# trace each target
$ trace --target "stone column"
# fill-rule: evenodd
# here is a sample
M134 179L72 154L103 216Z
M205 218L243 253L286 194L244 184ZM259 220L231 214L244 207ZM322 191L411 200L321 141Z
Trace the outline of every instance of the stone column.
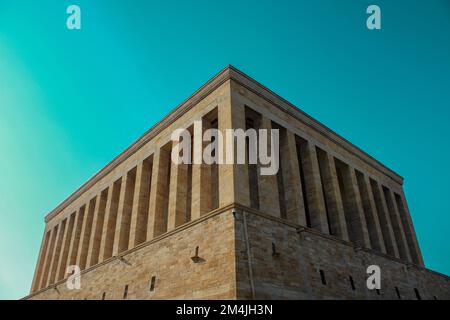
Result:
M234 202L250 207L250 195L248 173L248 164L220 164L218 169L219 173L219 208ZM235 129L239 128L245 130L246 126L245 119L245 111L244 106L237 101L232 103L232 93L231 95L222 97L219 102L218 107L218 128L223 137L223 148L219 152L219 158L226 159L226 146L230 139L234 141L235 138L227 137L226 132L227 129ZM236 144L234 143L234 156L236 151Z
M325 152L324 151L323 167L324 175L322 180L325 193L327 197L327 202L331 225L331 229L335 236L344 240L348 241L349 239L345 217L344 208L337 175L335 162L333 156Z
M108 194L106 204L105 215L101 239L99 257L99 263L106 259L110 258L112 256L114 240L117 218L118 202L120 197L120 191L122 187L122 182L120 178L114 182L108 189Z
M258 179L259 187L258 185L259 195L259 207L262 212L278 217L280 217L280 204L278 186L277 175L261 175L261 163L258 167ZM272 153L271 146L271 135L272 127L271 120L262 115L260 121L260 125L259 129L267 130L267 147L268 155ZM261 137L259 133L258 135L259 145Z
M44 230L43 236L42 238L38 261L36 265L36 268L31 288L30 293L32 293L40 289L40 282L42 278L42 275L44 267L46 255L47 253L50 240L50 234L48 231Z
M65 274L68 256L70 245L75 219L75 215L73 212L67 219L66 226L63 238L60 258L58 262L57 272L56 279L57 281L62 280Z
M56 233L55 242L50 262L49 275L47 280L46 287L50 286L49 285L54 283L54 279L56 274L56 269L59 257L60 248L62 239L62 235L64 231L63 229L62 231L62 222L60 222L56 228Z
M387 205L389 210L395 238L397 242L397 246L399 250L400 257L406 261L411 262L411 257L403 228L399 212L397 207L395 204L394 194L391 190L386 188L386 192L385 193Z
M301 147L302 164L305 177L305 183L306 193L308 201L311 221L311 227L327 234L329 233L329 229L326 215L325 202L323 197L319 166L315 146L312 142L304 142Z
M169 194L168 217L168 231L172 230L181 225L185 222L186 212L188 208L187 204L188 198L188 164L176 164L171 162L172 169L171 167L170 189ZM208 194L207 189L200 193L200 197L206 197ZM196 207L193 213L202 213L199 207ZM200 180L196 182L200 184ZM201 198L197 202L201 202ZM195 195L199 197L199 194Z
M148 217L149 212L150 190L153 156L150 156L142 162L138 164L137 169L136 183L135 188L132 212L130 233L129 248L132 248L146 241Z
M203 133L210 127L205 119L202 119L194 123L193 137L193 148L192 153L193 157L192 161L192 190L191 219L194 220L211 211L212 204L211 203L211 165L205 164L203 160L203 152L206 143L203 142ZM183 165L179 168L177 168L177 174L182 174L179 178L187 180L187 172L188 166ZM179 190L182 194L187 192L183 189ZM186 210L182 207L186 205L185 204L181 204L181 210Z
M373 180L372 187L374 194L375 201L377 205L377 210L379 215L380 223L381 227L383 231L383 236L387 253L397 258L400 257L392 226L386 202L384 200L384 196L383 192L382 187L379 183Z
M57 233L57 226L52 228L49 232L50 232L50 240L49 249L46 254L44 266L43 274L40 285L40 289L45 288L47 285L47 281L49 278L50 269L51 263L51 259L52 259L55 246L56 239Z
M353 229L355 233L357 245L362 247L371 248L367 225L365 217L363 208L361 195L358 187L355 169L351 167L348 167L349 174L348 178L349 180L343 183L347 184L349 201L352 205L352 212L349 224L352 225Z
M93 218L95 207L96 199L94 198L87 202L85 213L85 217L82 226L79 247L77 255L77 264L81 270L84 270L86 265L88 250L89 243L92 227Z
M168 194L170 179L170 169L171 159L170 146L167 145L156 150L154 157L152 175L152 179L150 199L150 205L147 232L147 240L150 240L162 234L167 231Z
M114 240L113 253L113 257L124 251L128 249L130 230L132 207L133 207L134 193L136 177L136 168L133 168L122 178L123 184L120 195L116 227Z
M370 206L373 217L374 224L375 228L374 232L376 233L376 237L378 240L378 247L381 253L387 253L380 220L379 217L380 213L378 211L373 194L372 187L370 183L370 180L368 176L364 175L364 182L366 190L367 196L368 205Z
M285 143L281 147L280 154L283 171L283 177L286 202L286 211L287 219L292 222L305 226L306 224L306 215L304 205L302 188L297 153L297 148L295 138L295 134L286 129Z
M87 208L83 205L78 209L76 213L74 226L72 236L70 241L70 245L68 259L67 266L72 265L76 265L77 263L78 248L79 246L84 217L85 217L85 208Z
M55 249L55 254L53 263L51 276L50 283L55 283L58 279L60 262L62 254L62 250L64 250L64 238L67 237L68 221L67 217L66 219L62 220L59 225L59 232L57 245Z
M108 188L104 190L97 196L95 209L91 237L89 243L88 258L87 263L87 267L97 264L99 257L100 245L105 214L105 209L107 200Z
M49 238L48 244L47 251L45 254L44 261L42 267L42 274L40 279L39 280L38 289L40 289L44 288L47 283L48 273L48 271L50 267L50 261L52 254L53 248L54 238L56 235L54 229L51 229L47 231L49 233L48 240Z
M409 230L410 238L409 243L410 241L410 251L413 262L423 267L425 266L422 254L420 249L415 231L413 225L411 217L404 192L402 190L399 196L400 198L399 200L403 210L402 210L405 217L406 222L406 226Z

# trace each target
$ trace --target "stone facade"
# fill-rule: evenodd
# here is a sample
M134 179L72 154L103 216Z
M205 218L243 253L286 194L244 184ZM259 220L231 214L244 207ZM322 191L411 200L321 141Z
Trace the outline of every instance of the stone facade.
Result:
M402 178L350 143L235 68L228 66L209 81L112 161L45 217L46 225L30 294L26 299L333 299L450 299L450 278L425 268L402 187ZM206 129L278 129L280 133L280 169L276 175L264 176L259 173L263 164L177 165L169 160L173 144L170 133L179 128L189 129L193 136L194 145L207 147L200 137ZM368 290L365 284L368 265L381 266L382 290ZM77 264L81 270L81 290L68 290L66 267Z

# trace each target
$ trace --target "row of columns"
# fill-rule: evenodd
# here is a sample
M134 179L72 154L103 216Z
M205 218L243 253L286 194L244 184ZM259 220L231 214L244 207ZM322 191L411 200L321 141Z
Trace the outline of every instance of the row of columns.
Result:
M32 289L36 291L65 278L68 265L77 265L83 270L199 217L214 209L235 202L251 207L298 224L307 226L354 243L360 246L374 249L408 261L423 265L422 259L403 193L396 193L319 148L313 143L280 126L268 118L242 105L232 105L230 99L224 99L218 107L202 117L201 121L188 128L193 135L192 158L201 157L197 150L203 151L205 144L202 140L204 131L210 127L219 128L227 145L225 130L231 128L280 129L280 169L277 175L262 176L258 173L262 165L230 164L213 165L199 164L176 164L171 161L172 142L167 143L122 176L44 234Z
M249 190L245 195L242 203L264 212L335 236L346 241L350 241L361 247L370 248L406 261L423 265L423 261L414 231L404 195L402 191L397 193L316 146L312 141L307 141L248 107L235 108L235 112L245 113L247 119L242 128L257 127L256 129L280 129L280 169L277 176L263 176L259 174L260 165L257 166L258 174L252 173L252 167L248 165L248 171L244 177L248 177ZM244 178L239 181L237 185L245 185Z
M32 289L33 292L50 285L66 277L66 268L70 265L77 265L83 270L156 237L189 221L196 219L218 207L219 203L218 166L201 164L176 164L170 160L173 143L169 142L138 164L100 193L45 233ZM194 144L203 143L201 138L204 131L208 128L217 126L217 109L213 113L206 115L196 128L191 127ZM195 157L200 155L190 154Z

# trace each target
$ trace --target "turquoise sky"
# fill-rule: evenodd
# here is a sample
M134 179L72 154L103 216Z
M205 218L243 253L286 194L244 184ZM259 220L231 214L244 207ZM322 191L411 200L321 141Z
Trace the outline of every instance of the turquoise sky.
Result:
M18 298L27 294L31 283L44 226L44 216L158 120L227 64L232 64L264 84L405 177L405 191L427 267L450 275L450 203L448 199L450 192L450 2L446 0L414 1L236 1L128 1L0 0L0 298ZM370 31L365 27L366 7L377 3L382 9L382 31ZM82 11L82 31L71 31L66 28L66 6L79 4Z

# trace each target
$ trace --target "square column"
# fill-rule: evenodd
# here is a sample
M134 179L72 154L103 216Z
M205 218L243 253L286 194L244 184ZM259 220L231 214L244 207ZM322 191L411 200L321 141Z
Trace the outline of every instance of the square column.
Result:
M413 263L417 264L423 267L425 266L422 254L420 249L415 231L413 225L412 220L403 190L402 190L398 198L398 203L400 214L403 214L405 221L405 231L410 250L410 252Z
M47 280L49 276L51 260L53 253L54 248L56 239L56 230L57 232L56 226L49 231L48 232L50 233L49 240L49 246L44 260L42 277L39 285L39 289L45 288L47 285Z
M386 202L384 201L384 197L382 187L379 183L374 180L370 180L375 202L377 207L378 216L380 221L380 225L382 230L386 251L390 255L399 258L399 253L393 230L389 215L389 213Z
M131 224L129 244L129 248L132 248L146 241L149 210L150 193L153 159L153 155L151 155L137 166L136 182L135 187L133 205L132 211Z
M114 239L117 221L117 215L120 195L120 191L122 187L122 179L117 179L108 189L108 193L106 205L105 214L104 224L102 230L102 234L100 246L99 263L111 257L113 252Z
M39 256L31 288L30 293L32 293L40 289L40 284L42 277L43 270L45 265L45 261L49 245L50 239L50 232L45 230L44 229L44 234L41 243L41 247L40 249Z
M54 276L56 273L56 269L57 261L59 257L60 243L62 236L61 223L55 227L55 234L53 246L49 262L48 277L46 282L45 287L47 287L51 284L54 283Z
M75 213L72 213L67 219L67 223L64 234L62 243L61 252L60 258L58 264L56 277L56 281L62 280L65 274L68 256L69 251L70 247L70 242L72 237L73 229L75 221Z
M329 229L326 212L325 201L323 196L319 165L315 146L312 142L302 141L300 149L300 154L302 159L301 166L303 166L303 170L305 178L305 186L301 186L306 189L306 193L309 209L311 227L327 234L329 233Z
M219 188L219 208L234 202L250 207L250 195L248 173L248 164L218 164ZM234 142L234 137L227 136L226 129L235 129L239 128L245 131L246 127L245 114L245 107L237 101L232 103L233 94L221 97L218 106L218 128L223 137L223 145L219 152L219 158L225 159L232 155L227 155L226 145L231 142ZM234 163L236 163L236 143L233 143L233 147Z
M105 211L109 188L106 188L97 196L93 222L92 229L91 237L89 243L88 257L87 264L87 268L98 263L100 247L102 233L104 222L105 215Z
M88 250L89 243L92 227L94 212L96 204L96 198L93 198L87 203L85 212L85 216L82 227L81 232L79 247L77 255L77 264L81 270L84 270L86 265Z
M206 130L210 128L208 121L204 118L199 121L194 122L193 134L192 165L192 176L191 219L194 220L211 211L212 207L211 196L211 173L212 165L209 165L203 162L203 152L207 142L203 142L203 135ZM187 175L188 165L181 165L183 166L177 170L181 170L179 178L187 180ZM180 193L185 193L188 191L181 189ZM180 204L181 206L185 206L185 204ZM182 180L185 185L186 183ZM186 210L185 208L181 210Z
M133 206L134 193L136 177L136 168L133 168L122 178L123 182L119 199L119 203L115 233L113 251L113 257L124 251L128 249L130 230L132 208Z
M286 203L286 218L290 221L301 225L306 226L306 215L304 205L303 195L297 152L296 140L295 139L295 134L286 129L284 142L281 146L280 155L281 165L283 172L283 179Z
M383 186L383 189L388 209L390 216L393 229L399 252L401 258L411 263L411 257L403 228L399 212L397 206L396 206L393 192L389 189Z
M280 217L280 203L278 186L277 175L261 175L261 163L258 166L258 179L259 207L262 212L278 217ZM267 130L267 153L268 155L274 152L271 148L271 137L272 125L271 120L265 117L266 116L261 116L259 129ZM262 138L258 133L258 139Z
M171 142L166 145L156 150L154 155L150 199L149 216L147 230L147 240L150 240L166 232L167 230L167 220L169 193L171 169Z
M363 182L365 186L366 201L370 209L373 216L374 229L373 232L377 235L372 238L376 241L376 245L373 245L375 249L376 249L383 253L387 253L384 239L380 220L379 215L380 215L377 208L373 194L372 185L371 187L369 176L364 175L363 179L365 180Z
M356 177L355 169L351 167L348 167L349 171L348 182L348 192L347 196L351 199L349 199L352 204L352 212L351 219L350 223L354 229L354 233L356 237L356 243L362 247L371 248L369 235L366 221L362 203L362 200Z
M316 150L318 155L321 170L323 187L329 219L330 227L332 234L341 239L348 241L349 239L346 223L343 203L338 181L334 157L324 151Z

